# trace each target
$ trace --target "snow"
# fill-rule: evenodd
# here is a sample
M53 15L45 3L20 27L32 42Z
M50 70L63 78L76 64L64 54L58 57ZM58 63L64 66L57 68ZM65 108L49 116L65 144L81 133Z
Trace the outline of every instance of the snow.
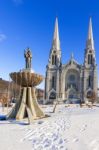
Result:
M52 114L53 106L50 105L46 106L42 106L42 110L43 109L45 113L50 115L50 117L41 119L39 120L34 120L34 123L30 125L27 125L27 120L19 121L14 120L6 121L0 121L0 150L52 150L99 150L99 107L87 108L88 107L82 108L80 108L79 105L73 105L70 107L65 107L65 105L57 105L56 112ZM0 107L0 113L2 116L2 110ZM6 109L5 112L7 113Z

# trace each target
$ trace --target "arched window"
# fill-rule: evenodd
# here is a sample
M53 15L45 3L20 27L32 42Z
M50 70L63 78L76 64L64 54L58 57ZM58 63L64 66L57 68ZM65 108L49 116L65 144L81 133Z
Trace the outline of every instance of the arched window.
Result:
M54 55L52 55L52 65L54 65Z
M88 87L91 87L91 76L89 76L88 81Z
M52 88L56 87L55 86L55 77L53 75L52 80Z
M52 65L56 65L57 63L57 56L56 55L52 55Z
M89 54L88 57L88 64L92 64L93 62L93 58L92 54Z
M93 56L91 54L91 65L93 62Z
M76 81L75 80L75 75L71 74L69 77L69 81L72 82Z
M74 88L76 88L76 78L74 74L70 74L68 77L67 88L70 88L72 86ZM66 88L65 87L65 89L66 89Z
M57 56L55 54L55 66L57 62Z

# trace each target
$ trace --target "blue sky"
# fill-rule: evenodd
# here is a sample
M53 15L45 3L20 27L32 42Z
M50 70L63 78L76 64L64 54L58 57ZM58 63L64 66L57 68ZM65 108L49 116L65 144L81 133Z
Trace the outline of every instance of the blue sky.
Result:
M83 63L84 57L84 52L87 36L88 31L89 17L92 16L93 28L94 40L95 44L97 63L99 67L99 58L98 60L99 52L99 4L98 0L0 0L0 77L7 80L9 79L9 73L14 71L18 71L24 67L24 49L28 47L32 50L33 58L32 62L32 66L35 72L39 73L45 76L46 65L48 61L49 52L51 47L54 27L55 20L56 16L58 17L59 25L60 38L62 53L62 62L65 63L69 60L71 54L73 51L75 59L80 63ZM43 89L43 84L41 86Z

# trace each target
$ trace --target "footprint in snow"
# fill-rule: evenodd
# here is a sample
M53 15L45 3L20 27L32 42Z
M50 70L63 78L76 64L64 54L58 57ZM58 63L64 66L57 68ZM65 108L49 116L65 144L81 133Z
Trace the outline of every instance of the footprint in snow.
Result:
M87 127L87 124L85 124L85 126L84 124L80 130L81 131L85 131Z
M74 142L78 142L80 140L77 138L75 138L71 141Z
M38 124L41 124L45 121L40 120L39 122L38 120Z
M53 145L52 144L51 150L59 150L57 146Z
M63 143L63 139L61 137L58 142L58 144L62 144Z
M64 142L67 143L70 141L68 139L64 139Z

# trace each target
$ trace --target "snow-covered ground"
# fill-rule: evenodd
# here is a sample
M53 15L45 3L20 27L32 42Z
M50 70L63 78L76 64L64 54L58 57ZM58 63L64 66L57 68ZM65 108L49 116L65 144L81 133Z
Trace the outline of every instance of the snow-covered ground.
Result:
M26 124L27 120L21 122L13 120L14 121L0 121L0 150L99 150L99 107L87 108L81 108L78 106L73 106L68 108L63 105L58 105L55 113L50 113L52 112L53 106L47 106L43 107L43 109L45 113L50 115L50 117L38 120L35 120L33 124L32 125L28 125ZM0 109L0 114L2 114L2 109Z

